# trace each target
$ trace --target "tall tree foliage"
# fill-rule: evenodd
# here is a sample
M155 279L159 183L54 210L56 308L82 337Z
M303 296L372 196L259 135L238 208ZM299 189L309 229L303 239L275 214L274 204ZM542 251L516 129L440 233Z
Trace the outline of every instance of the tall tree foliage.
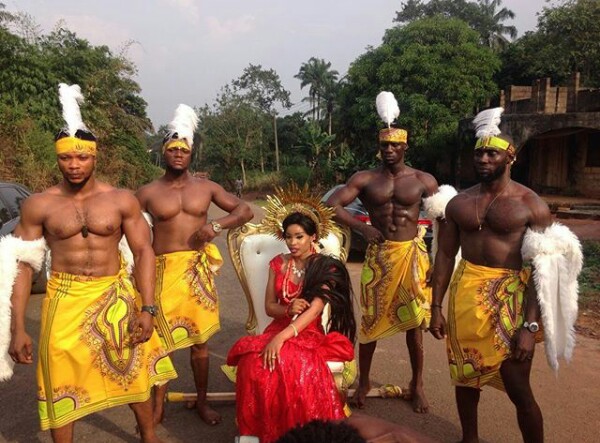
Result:
M568 0L557 6L544 8L538 19L537 31L527 33L513 44L502 54L503 62L503 69L499 79L501 85L517 84L526 85L539 78L550 77L557 84L564 83L575 70L581 72L585 85L591 87L600 87L600 2L593 0Z
M298 73L294 76L301 81L301 89L309 85L309 101L311 105L310 114L313 120L320 120L322 114L323 104L326 103L326 97L332 94L333 89L339 75L338 71L331 69L331 63L319 58L312 57L306 62L302 63Z
M150 179L156 174L145 148L144 136L146 131L151 130L151 124L146 115L146 103L140 95L140 86L134 81L135 67L124 55L115 55L105 46L95 46L66 29L60 28L46 35L25 38L12 33L4 24L7 20L5 13L0 18L0 132L2 159L6 162L5 177L25 184L35 189L47 186L57 179L51 136L63 125L58 98L58 86L59 82L79 84L87 101L82 108L83 119L99 138L99 175L114 184L133 188ZM34 29L35 25L30 16L28 28ZM8 17L14 24L14 18L19 16L13 14Z
M502 5L502 0L479 0L475 1L459 0L431 0L425 4L422 0L408 0L402 3L402 9L396 13L395 22L406 23L411 22L422 18L440 15L447 18L458 18L468 23L470 27L479 33L482 43L487 45L491 48L498 50L506 47L508 43L507 36L513 39L518 35L515 27L511 25L505 25L504 22L515 18L515 13Z
M444 161L455 148L454 140L459 119L472 114L475 108L484 104L498 92L492 76L501 67L498 57L488 48L481 45L479 35L460 20L435 16L415 21L403 27L397 27L387 30L380 46L369 50L351 64L343 91L340 109L344 137L359 157L372 158L375 154L377 129L379 124L374 104L377 93L386 90L393 92L399 102L401 111L399 123L409 129L409 156L414 165L433 170L436 162Z
M222 88L213 106L203 106L200 113L203 144L207 165L215 177L231 181L241 175L245 183L248 169L257 166L264 172L272 156L270 147L275 140L274 134L269 129L276 118L277 106L288 109L291 105L290 94L282 85L278 74L272 69L263 69L261 65L249 65L243 72L241 76Z

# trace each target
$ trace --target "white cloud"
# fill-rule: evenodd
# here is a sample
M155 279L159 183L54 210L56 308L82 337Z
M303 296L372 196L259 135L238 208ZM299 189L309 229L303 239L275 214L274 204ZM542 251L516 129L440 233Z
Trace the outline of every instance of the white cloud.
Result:
M211 39L225 40L229 39L238 34L245 34L254 31L256 28L256 18L252 15L246 15L235 18L229 19L223 21L214 16L210 16L206 18L206 23L208 28L209 36Z
M61 15L59 16L54 16L52 28L59 22L64 22L66 27L77 34L77 36L88 40L94 45L106 45L115 53L125 49L126 45L126 56L136 63L143 59L144 51L140 44L136 44L135 40L129 31L120 24L115 22L107 21L91 15Z
M182 13L186 20L195 25L199 24L200 20L200 11L196 0L168 0L168 3L178 8Z

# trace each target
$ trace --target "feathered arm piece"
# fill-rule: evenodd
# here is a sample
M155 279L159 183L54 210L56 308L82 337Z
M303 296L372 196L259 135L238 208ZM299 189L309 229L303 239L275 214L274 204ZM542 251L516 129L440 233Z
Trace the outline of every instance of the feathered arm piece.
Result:
M75 84L70 86L64 83L59 83L59 98L62 108L62 115L65 122L67 131L70 136L75 136L77 130L88 130L82 119L79 105L85 100L81 92L80 86Z
M376 99L376 103L377 111L379 115L382 120L389 128L394 121L398 118L400 114L400 110L397 101L392 93L387 91L382 91L377 95Z
M171 132L177 132L179 139L185 139L191 149L193 145L193 136L198 124L198 117L194 109L189 106L184 104L181 104L176 108L174 117L168 127Z
M450 185L440 185L437 192L429 197L423 199L423 208L427 216L432 222L433 228L432 251L432 256L434 260L438 249L439 223L439 219L444 219L446 206L457 193L456 189ZM460 250L459 252L454 263L458 263L460 256Z
M473 125L475 129L477 138L488 137L502 134L498 126L501 122L501 116L504 110L501 106L496 108L488 109L480 112L473 120Z
M0 382L9 379L13 374L14 363L8 354L8 349L10 344L11 338L10 326L11 322L11 300L13 289L18 273L18 263L21 261L29 264L36 272L39 271L44 261L46 248L46 241L42 238L32 241L25 241L12 235L4 236L0 241L0 357Z
M578 306L578 276L581 271L583 262L583 256L580 243L576 235L565 226L559 223L554 223L542 232L537 232L530 229L526 231L521 249L523 260L531 260L534 268L533 278L541 311L543 325L547 362L556 371L559 367L558 358L563 357L566 361L570 361L575 344L575 336L574 325L577 318Z

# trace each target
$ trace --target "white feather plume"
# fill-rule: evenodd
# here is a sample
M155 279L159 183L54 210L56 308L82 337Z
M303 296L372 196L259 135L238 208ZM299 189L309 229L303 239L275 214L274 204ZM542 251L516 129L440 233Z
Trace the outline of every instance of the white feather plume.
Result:
M393 122L397 119L400 114L400 110L397 101L392 93L387 91L382 91L377 95L376 99L376 103L377 111L380 117L383 121L389 128Z
M72 85L68 85L64 83L59 83L59 98L62 108L62 113L66 126L67 131L70 136L75 136L77 130L88 130L82 119L79 104L83 103L84 98L81 92L80 86L76 84Z
M177 132L178 138L181 139L185 139L191 149L193 145L193 136L198 124L198 117L194 109L187 105L183 104L179 104L175 111L174 119L169 123L168 127L171 132Z
M476 137L479 138L500 135L502 131L498 128L501 121L501 116L504 110L501 106L496 108L493 108L482 111L473 119L473 123L476 133Z

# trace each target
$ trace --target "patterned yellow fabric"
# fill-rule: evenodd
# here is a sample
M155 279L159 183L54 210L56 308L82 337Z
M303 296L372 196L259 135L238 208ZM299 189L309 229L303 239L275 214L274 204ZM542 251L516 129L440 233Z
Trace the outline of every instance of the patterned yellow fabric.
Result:
M84 140L74 137L65 137L56 141L55 145L56 155L64 154L73 152L92 155L96 156L96 141Z
M426 285L426 274L429 268L429 259L423 237L425 229L419 229L419 236L412 241L398 242L386 241L381 244L370 244L367 250L361 277L361 307L362 315L359 341L364 344L393 335L398 332L410 330L422 326L427 326L430 318L431 288Z
M42 305L41 328L37 373L38 385L38 406L42 430L61 427L88 414L119 405L145 401L149 398L152 386L164 383L177 376L166 350L162 347L157 334L153 334L150 341L133 346L128 329L129 323L139 310L141 299L123 270L116 276L92 277L53 272L48 283L46 296Z
M220 329L218 297L214 281L214 275L222 264L223 260L216 245L210 243L201 251L180 251L157 256L156 303L158 307L158 314L156 318L156 326L165 347L170 351L204 343Z
M379 135L379 142L403 143L407 143L407 131L403 129L397 128L385 128L380 130Z
M463 260L456 269L451 283L448 316L448 330L447 347L451 377L455 385L477 388L487 384L499 389L504 389L499 370L503 361L509 358L511 350L511 340L515 332L523 324L523 301L524 293L530 274L530 268L525 268L520 271L500 268L491 268L474 264Z

